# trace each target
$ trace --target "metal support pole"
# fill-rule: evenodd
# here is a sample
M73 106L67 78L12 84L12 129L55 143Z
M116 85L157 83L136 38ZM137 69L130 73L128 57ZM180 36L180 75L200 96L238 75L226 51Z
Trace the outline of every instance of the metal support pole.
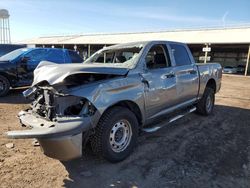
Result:
M0 19L0 44L2 44L2 19Z
M3 18L3 28L2 26L3 32L3 44L5 44L5 23Z
M106 63L106 51L104 54L104 63ZM106 47L106 45L103 46Z
M205 56L204 63L208 62L207 61L207 59L208 51L205 51ZM208 44L206 44L206 48L208 48Z
M11 43L11 38L10 29L9 18L8 20L8 29L9 39L9 43Z
M250 43L249 45L248 52L246 65L245 72L245 76L247 76L248 69L250 56Z
M88 46L88 56L89 58L91 53L90 52L90 43Z

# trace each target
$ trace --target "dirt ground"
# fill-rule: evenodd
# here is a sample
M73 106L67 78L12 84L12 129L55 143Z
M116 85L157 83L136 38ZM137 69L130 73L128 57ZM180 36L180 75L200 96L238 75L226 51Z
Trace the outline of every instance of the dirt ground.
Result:
M80 159L64 163L49 158L43 155L39 147L32 146L32 140L9 140L4 136L4 132L19 128L19 123L16 117L17 113L26 106L28 102L23 99L19 90L12 91L8 97L0 98L0 187L92 187L207 187L250 187L250 77L246 78L238 76L223 76L222 89L216 96L216 104L214 112L211 116L207 117L191 114L162 129L157 132L140 136L138 146L132 155L124 161L116 164L112 164L96 156L89 150L85 151L84 156ZM6 147L6 143L14 143L14 148L10 149Z

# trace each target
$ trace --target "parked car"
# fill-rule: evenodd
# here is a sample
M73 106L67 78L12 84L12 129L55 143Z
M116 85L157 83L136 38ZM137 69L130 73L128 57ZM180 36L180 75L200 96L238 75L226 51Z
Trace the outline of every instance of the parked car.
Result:
M222 71L224 73L230 74L234 74L237 73L237 68L235 67L229 66L225 66Z
M22 45L10 44L0 44L0 57L12 51L17 49L26 47L26 45Z
M240 73L244 73L245 71L246 66L244 65L238 65L237 68L237 72Z
M11 87L13 88L22 86L26 86L31 84L33 80L33 72L34 70L40 62L45 60L60 64L65 63L79 63L83 62L82 58L74 51L65 49L47 48L22 48L13 51L0 57L0 96L6 95Z
M6 132L9 138L36 138L46 155L63 161L82 156L82 147L89 141L93 150L111 162L117 162L123 160L132 152L136 145L139 131L153 132L195 110L202 115L208 115L212 113L215 99L215 93L219 91L221 86L222 68L218 63L196 64L187 45L182 43L161 41L152 41L123 44L107 47L97 52L82 64L70 64L60 65L53 64L45 66L40 65L34 72L34 80L32 86L24 92L24 96L33 100L30 108L20 112L18 116L22 125L29 129Z

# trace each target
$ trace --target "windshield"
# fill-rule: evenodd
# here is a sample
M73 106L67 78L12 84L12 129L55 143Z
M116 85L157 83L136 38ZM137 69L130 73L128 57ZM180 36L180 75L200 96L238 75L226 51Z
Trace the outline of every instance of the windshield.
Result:
M13 60L17 57L19 56L24 52L28 51L28 49L26 48L21 48L23 49L18 49L4 55L5 56L0 57L0 61L9 61Z
M104 64L108 66L115 67L130 68L131 70L135 66L139 56L140 50L141 52L142 47L126 47L128 48L110 49L106 50L104 49L97 52L95 54L85 61L85 63L92 63L96 65L101 65L103 66Z

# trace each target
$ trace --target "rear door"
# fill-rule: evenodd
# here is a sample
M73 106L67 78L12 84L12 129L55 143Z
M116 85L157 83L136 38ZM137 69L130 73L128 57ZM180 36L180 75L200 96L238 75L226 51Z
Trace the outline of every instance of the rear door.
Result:
M199 73L191 54L190 50L187 47L187 46L180 43L169 43L169 49L171 50L170 55L171 55L175 65L173 68L173 71L176 77L176 95L178 99L178 103L187 103L191 102L195 100L197 96L199 87Z

